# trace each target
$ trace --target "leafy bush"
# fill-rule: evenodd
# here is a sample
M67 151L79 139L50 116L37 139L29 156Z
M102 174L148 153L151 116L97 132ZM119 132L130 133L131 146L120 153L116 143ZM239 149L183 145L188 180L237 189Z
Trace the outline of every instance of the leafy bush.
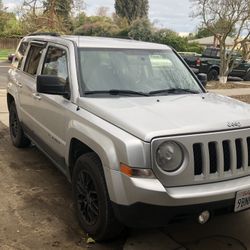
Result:
M131 38L136 40L147 41L152 41L153 33L153 29L152 25L148 19L138 19L134 21L129 28L128 35Z
M90 17L92 18L88 18L85 23L81 26L79 28L75 29L74 34L77 35L97 36L104 36L109 37L116 36L116 35L119 31L119 29L117 25L112 22L110 18L102 17Z

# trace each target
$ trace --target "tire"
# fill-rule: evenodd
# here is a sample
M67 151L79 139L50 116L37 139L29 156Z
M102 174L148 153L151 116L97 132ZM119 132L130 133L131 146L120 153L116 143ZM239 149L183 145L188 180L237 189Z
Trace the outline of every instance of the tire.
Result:
M13 101L10 105L9 114L9 124L10 134L11 140L14 146L18 148L22 148L27 147L30 145L31 141L26 137L24 133L19 119L18 116L15 104Z
M112 207L108 194L101 163L99 159L95 153L88 153L79 157L75 165L73 173L72 183L73 195L75 206L77 216L81 227L87 233L97 241L102 241L114 238L120 234L123 230L123 226L117 221L114 215Z
M214 81L218 80L218 78L219 74L217 70L213 69L211 69L208 73L208 75L207 73L208 81Z
M246 75L243 80L246 81L250 81L250 70Z

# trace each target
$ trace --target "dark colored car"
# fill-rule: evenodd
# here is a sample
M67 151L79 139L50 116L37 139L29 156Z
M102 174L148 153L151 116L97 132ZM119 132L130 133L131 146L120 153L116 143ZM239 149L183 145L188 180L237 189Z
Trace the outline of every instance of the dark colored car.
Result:
M186 62L191 68L195 68L199 70L199 73L203 73L207 74L208 80L209 81L218 79L220 68L220 49L218 48L206 48L202 55L193 55L182 53L181 55ZM237 52L233 53L233 58L232 63L234 63L234 66L232 70L229 74L229 76L238 77L239 77L246 81L250 81L250 62L248 61L243 60Z
M12 53L8 55L8 61L11 62L12 62L15 55L16 54Z

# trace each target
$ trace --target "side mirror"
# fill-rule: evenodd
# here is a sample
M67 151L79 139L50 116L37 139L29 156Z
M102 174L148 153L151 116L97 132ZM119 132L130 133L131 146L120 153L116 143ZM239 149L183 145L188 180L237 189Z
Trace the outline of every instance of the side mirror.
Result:
M70 97L70 93L67 86L68 86L69 83L64 79L56 76L44 75L38 75L37 78L37 92L40 93L55 95L61 95L65 97L65 98L69 98Z
M201 73L200 72L197 76L199 80L204 87L206 87L207 83L207 74Z

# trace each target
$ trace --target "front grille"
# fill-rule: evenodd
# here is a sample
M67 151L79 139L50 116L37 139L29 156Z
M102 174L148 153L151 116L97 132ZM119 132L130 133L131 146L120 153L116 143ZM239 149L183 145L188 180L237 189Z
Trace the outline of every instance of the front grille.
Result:
M237 175L237 173L241 173L246 170L247 170L250 165L250 137L245 138L238 138L229 140L213 141L208 142L204 143L194 143L193 146L194 170L194 175L207 179L208 178L216 175L221 177L226 175L228 176Z

